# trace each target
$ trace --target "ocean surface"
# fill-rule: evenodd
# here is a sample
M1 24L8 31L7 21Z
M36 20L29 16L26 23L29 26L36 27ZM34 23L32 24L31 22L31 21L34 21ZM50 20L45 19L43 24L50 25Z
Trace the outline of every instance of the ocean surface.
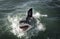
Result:
M10 35L10 33L7 33L10 31L7 29L8 24L7 23L7 18L9 15L13 15L19 13L19 14L22 13L26 13L27 12L29 8L33 8L34 11L38 12L43 15L45 15L46 13L47 17L42 17L41 19L41 23L43 23L45 25L46 29L46 31L42 33L41 31L39 35L41 35L36 38L37 37L31 38L33 39L60 39L60 0L0 0L0 39L20 39L15 36ZM7 35L9 34L9 36ZM10 29L10 28L9 27L9 29Z

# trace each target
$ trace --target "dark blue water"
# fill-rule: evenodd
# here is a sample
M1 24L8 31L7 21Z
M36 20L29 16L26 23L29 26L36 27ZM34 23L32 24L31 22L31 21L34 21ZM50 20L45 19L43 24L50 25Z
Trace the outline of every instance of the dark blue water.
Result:
M10 35L9 31L6 26L9 25L5 22L7 22L7 16L12 14L21 13L26 13L28 9L32 7L33 9L41 14L47 14L49 16L47 17L42 17L41 19L41 23L45 24L46 28L46 31L44 32L40 32L38 36L39 37L33 37L32 39L60 39L60 0L0 0L0 39L20 39L15 36L11 35L12 33ZM8 34L9 34L9 35L8 36ZM47 37L48 37L49 38L47 38Z

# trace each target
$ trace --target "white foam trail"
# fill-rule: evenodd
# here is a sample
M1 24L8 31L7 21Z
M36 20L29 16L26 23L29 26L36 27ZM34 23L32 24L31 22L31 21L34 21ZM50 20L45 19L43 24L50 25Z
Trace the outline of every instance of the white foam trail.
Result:
M37 29L41 31L45 31L46 29L42 23L40 23L40 22L37 18ZM49 17L47 15L43 15L38 12L36 12L33 16L36 18L45 17Z
M43 24L40 23L37 27L37 29L41 31L45 31L46 29Z
M36 12L36 14L32 15L36 18L45 17L49 17L47 15L43 15L38 12Z

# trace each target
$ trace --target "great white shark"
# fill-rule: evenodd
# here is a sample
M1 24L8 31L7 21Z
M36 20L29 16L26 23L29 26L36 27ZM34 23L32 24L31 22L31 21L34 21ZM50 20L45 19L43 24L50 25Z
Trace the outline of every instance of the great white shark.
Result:
M24 37L24 39L27 39L28 38L29 39L31 36L36 36L38 34L39 31L45 31L46 29L45 26L40 21L39 19L40 19L40 16L45 16L45 15L42 15L40 13L33 13L33 9L31 8L27 11L27 14L26 13L24 14L24 13L19 13L19 14L17 13L17 14L13 15L12 16L10 15L10 16L8 16L8 20L11 24L9 25L11 29L10 32L17 36L17 37L20 37L20 38ZM26 14L26 15L25 15Z
M19 27L24 30L26 30L30 27L28 26L34 27L32 25L33 23L36 27L36 20L33 16L32 8L28 10L27 17L24 19L20 20L20 23L19 21L20 25L23 24L22 26ZM25 23L27 25L24 25Z

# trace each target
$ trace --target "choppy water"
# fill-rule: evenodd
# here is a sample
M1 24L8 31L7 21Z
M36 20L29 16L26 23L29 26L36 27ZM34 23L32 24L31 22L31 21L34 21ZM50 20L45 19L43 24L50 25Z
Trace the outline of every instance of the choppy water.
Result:
M48 17L41 17L41 20L40 20L42 24L44 24L46 28L46 31L45 32L39 32L39 34L38 37L32 37L32 39L60 39L60 0L0 0L0 39L20 39L16 37L15 35L13 36L13 34L12 33L10 33L10 31L9 31L11 29L9 25L10 25L8 22L8 20L7 20L8 18L7 18L9 15L12 15L12 16L16 14L25 13L28 11L28 9L32 7L34 9L34 12L39 12L40 14L45 15L45 14L48 15ZM8 35L8 34L10 34ZM8 27L7 27L8 26ZM12 35L11 34L12 34Z

